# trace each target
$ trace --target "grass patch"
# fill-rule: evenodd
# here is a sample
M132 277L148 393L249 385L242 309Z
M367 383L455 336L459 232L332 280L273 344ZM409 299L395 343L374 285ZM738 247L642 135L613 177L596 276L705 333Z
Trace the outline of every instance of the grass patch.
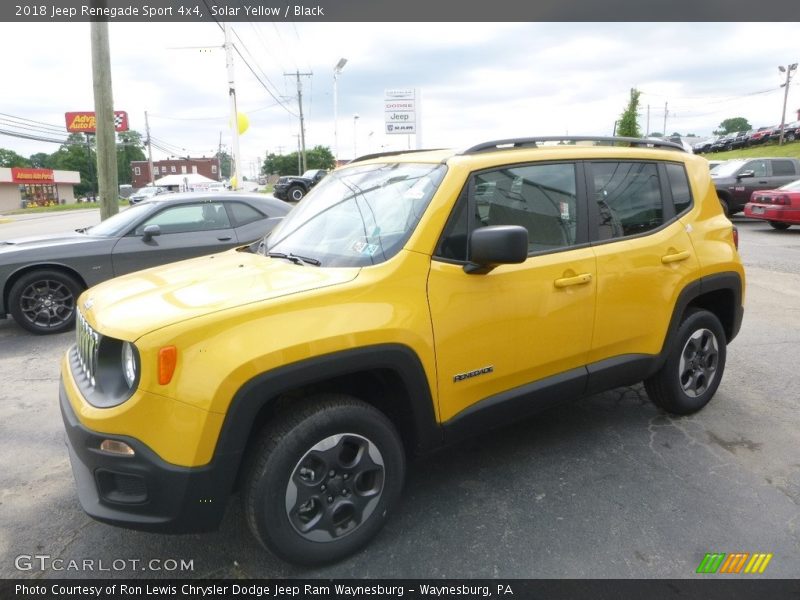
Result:
M725 152L707 153L701 155L710 160L728 160L738 158L782 157L800 158L800 142L796 141L779 146L777 143L769 143L747 148L743 148Z
M37 207L23 208L7 211L3 214L11 215L41 213L58 212L74 210L80 210L96 208L100 208L100 203L96 202L90 202L86 203L79 203L58 205L43 207ZM128 200L119 200L119 206L121 207L128 206Z

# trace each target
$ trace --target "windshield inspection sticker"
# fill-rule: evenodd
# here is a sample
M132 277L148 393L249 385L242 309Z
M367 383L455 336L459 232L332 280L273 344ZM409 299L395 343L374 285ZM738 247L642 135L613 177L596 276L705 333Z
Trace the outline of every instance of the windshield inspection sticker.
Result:
M372 256L377 253L380 247L376 244L372 244L362 241L357 241L352 244L351 248L355 253L363 254L368 256Z

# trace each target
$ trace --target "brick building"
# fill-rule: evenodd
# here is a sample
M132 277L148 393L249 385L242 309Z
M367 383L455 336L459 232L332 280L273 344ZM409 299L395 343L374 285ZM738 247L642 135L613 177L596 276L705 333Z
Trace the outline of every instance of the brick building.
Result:
M130 165L132 177L132 186L136 189L146 186L154 179L158 179L167 175L196 173L217 181L221 180L220 164L218 158L173 158L153 162L154 173L152 179L150 174L148 161L132 161Z

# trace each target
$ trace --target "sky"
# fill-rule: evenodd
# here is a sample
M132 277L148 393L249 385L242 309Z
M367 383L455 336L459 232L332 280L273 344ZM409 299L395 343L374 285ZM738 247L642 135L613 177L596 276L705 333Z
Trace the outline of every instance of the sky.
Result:
M755 128L780 123L786 77L777 67L800 61L795 23L297 23L231 23L233 40L249 66L235 54L235 79L239 111L248 116L250 127L240 138L242 172L252 177L267 153L287 153L297 149L299 126L295 72L314 74L301 77L307 148L323 144L335 152L333 69L341 57L348 60L338 79L338 153L340 160L367 153L417 147L417 137L385 134L384 93L389 88L415 88L421 92L419 124L423 148L465 147L487 140L542 135L611 135L634 87L641 91L639 124L643 132L663 132L666 105L666 132L710 136L724 118L745 117ZM131 128L144 133L147 110L152 134L162 149L154 149L154 160L174 155L211 156L221 144L230 150L230 114L223 34L217 23L113 23L109 25L114 108L128 112ZM0 23L0 55L6 57L0 96L0 129L39 133L59 139L66 137L64 112L93 110L89 23ZM0 134L0 146L25 155L58 150L58 144L33 141ZM796 120L800 102L800 76L796 75L789 89L786 122Z

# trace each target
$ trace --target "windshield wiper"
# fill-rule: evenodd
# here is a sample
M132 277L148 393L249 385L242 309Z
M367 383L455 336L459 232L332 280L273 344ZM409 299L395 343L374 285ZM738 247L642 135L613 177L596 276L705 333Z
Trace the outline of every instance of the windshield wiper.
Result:
M266 256L273 258L278 258L290 260L292 262L297 265L310 264L314 266L319 266L322 264L319 260L312 258L300 256L292 253L268 252Z

